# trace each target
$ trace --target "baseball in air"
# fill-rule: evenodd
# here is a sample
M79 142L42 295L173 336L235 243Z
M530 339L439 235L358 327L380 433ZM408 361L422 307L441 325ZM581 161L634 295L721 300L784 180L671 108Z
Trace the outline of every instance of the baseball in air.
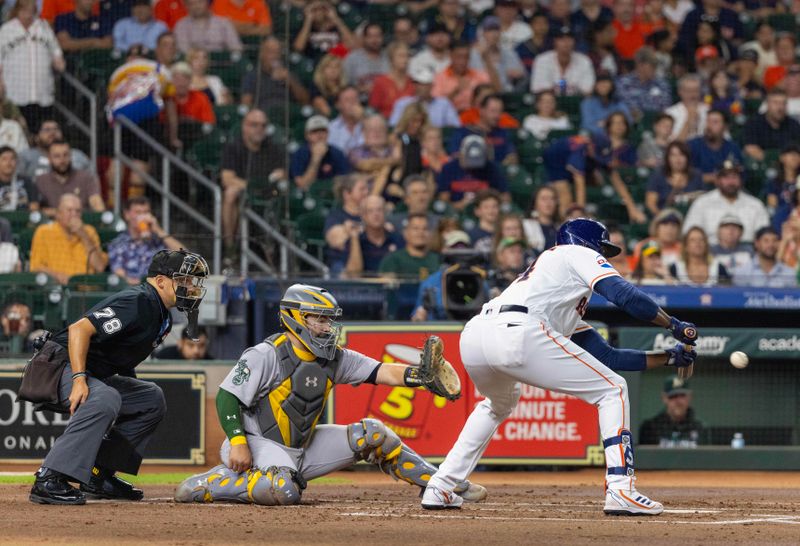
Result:
M730 361L731 365L738 369L742 369L748 366L749 362L749 358L747 354L741 351L736 351L730 354Z

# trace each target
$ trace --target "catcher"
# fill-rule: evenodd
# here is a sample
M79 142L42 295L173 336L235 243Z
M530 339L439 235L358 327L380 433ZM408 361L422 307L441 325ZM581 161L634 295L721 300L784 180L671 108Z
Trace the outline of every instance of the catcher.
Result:
M280 319L284 332L270 336L263 342L246 350L220 386L216 400L218 417L227 437L221 448L222 463L205 473L190 477L177 487L175 498L177 502L202 502L227 501L265 505L289 505L299 503L308 480L345 468L360 460L376 464L390 476L424 488L436 469L403 443L397 435L379 420L367 418L349 425L317 425L328 395L334 385L368 383L395 386L423 387L436 394L455 401L461 394L460 382L451 365L443 359L443 342L435 336L427 338L419 367L379 362L360 353L338 347L341 326L334 321L343 313L332 294L323 288L296 283L286 291L280 303ZM465 481L455 489L466 501L479 501L486 497L486 488Z

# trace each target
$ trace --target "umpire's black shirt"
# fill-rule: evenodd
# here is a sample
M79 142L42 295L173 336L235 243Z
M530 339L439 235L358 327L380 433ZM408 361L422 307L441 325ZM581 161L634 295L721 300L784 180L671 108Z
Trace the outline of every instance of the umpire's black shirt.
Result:
M92 376L101 379L117 374L124 375L133 375L133 369L149 355L160 344L170 331L172 325L169 311L164 305L155 288L146 282L138 286L126 289L103 300L91 308L84 315L94 326L97 332L90 340L86 366ZM68 349L68 329L63 329L53 336L53 341Z

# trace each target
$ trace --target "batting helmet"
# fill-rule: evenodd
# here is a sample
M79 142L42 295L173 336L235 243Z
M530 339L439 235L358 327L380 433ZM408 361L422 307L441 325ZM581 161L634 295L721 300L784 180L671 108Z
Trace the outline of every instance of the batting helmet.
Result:
M280 302L280 318L282 326L297 337L309 351L318 357L330 360L334 357L342 326L332 321L342 315L342 311L333 295L323 288L302 284L294 284L287 289ZM331 317L332 323L327 333L315 336L309 330L306 320L306 315L319 315Z
M613 257L619 254L622 249L610 242L607 228L601 223L595 220L584 218L577 218L565 222L560 228L557 235L557 244L561 245L568 244L580 245L594 250L607 258Z

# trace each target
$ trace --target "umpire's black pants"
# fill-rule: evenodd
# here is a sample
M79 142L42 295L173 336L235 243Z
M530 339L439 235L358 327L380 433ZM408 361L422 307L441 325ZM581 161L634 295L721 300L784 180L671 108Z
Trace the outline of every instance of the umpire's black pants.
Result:
M116 375L105 379L88 378L89 396L78 408L70 419L64 432L55 442L42 465L84 483L89 482L92 467L96 464L110 470L137 474L146 445L166 411L166 403L161 388L154 383ZM69 397L72 388L71 367L66 365L59 387L61 402L64 407L69 408Z

